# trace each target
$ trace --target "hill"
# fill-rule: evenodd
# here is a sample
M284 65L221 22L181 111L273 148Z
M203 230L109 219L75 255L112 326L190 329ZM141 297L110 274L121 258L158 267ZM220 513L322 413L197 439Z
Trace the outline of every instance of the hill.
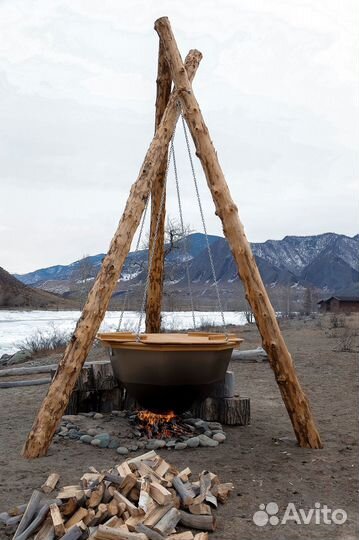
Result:
M0 308L21 308L44 309L62 309L74 307L72 303L60 296L41 290L32 288L24 284L6 271L0 267Z

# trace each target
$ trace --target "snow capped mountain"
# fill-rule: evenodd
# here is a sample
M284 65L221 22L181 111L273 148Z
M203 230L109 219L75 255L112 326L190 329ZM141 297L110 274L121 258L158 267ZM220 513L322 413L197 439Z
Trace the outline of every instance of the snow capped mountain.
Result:
M281 240L268 240L263 243L252 243L252 248L264 282L271 287L279 285L294 286L313 286L330 291L339 291L356 287L359 281L359 235L351 237L334 233L326 233L321 235L307 236L287 236ZM186 279L185 265L188 265L191 280L195 283L209 283L214 281L208 255L205 235L198 233L187 235L185 253L183 241L179 241L166 259L166 279L173 284ZM85 280L95 276L101 264L104 254L99 254L75 262L68 266L60 265L42 269L16 277L24 283L48 290L63 291L65 282ZM236 267L227 242L224 238L211 235L209 239L217 280L222 283L232 284L238 280ZM147 268L147 250L129 253L122 274L122 281L143 281Z

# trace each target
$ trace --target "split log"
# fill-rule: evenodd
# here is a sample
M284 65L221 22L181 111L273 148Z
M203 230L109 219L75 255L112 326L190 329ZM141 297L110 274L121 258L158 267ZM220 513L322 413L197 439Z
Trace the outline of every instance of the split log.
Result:
M55 538L55 533L51 518L50 515L45 521L38 532L37 533L34 538L34 540L54 540Z
M42 491L47 494L48 494L54 490L59 480L60 476L58 473L53 473L51 474L50 474L46 481L41 487Z
M213 495L218 499L220 503L225 504L227 501L230 494L234 489L233 483L226 483L222 484L218 484L213 487L212 490Z
M78 540L82 536L84 531L83 530L80 526L76 525L74 526L62 536L60 540Z
M181 519L181 515L179 510L175 508L171 508L161 519L154 527L154 530L166 537L176 526Z
M171 467L169 463L167 463L164 459L160 458L159 459L155 468L156 473L160 476L163 477L164 477Z
M13 538L13 540L17 540L18 536L27 528L32 521L41 504L42 495L40 491L34 490L31 496L21 520Z
M94 538L97 540L147 540L146 534L134 532L129 532L124 529L120 528L114 528L108 527L104 525L100 525L98 529L95 534Z
M49 509L49 506L46 502L40 509L37 514L35 518L22 533L17 536L16 537L17 540L27 540L39 527L42 524L46 517L48 513Z
M88 511L86 508L80 507L71 517L66 523L65 521L65 527L67 531L69 529L87 517L88 513Z
M111 243L109 250L103 261L102 266L97 276L74 332L60 362L55 376L37 415L22 451L23 456L27 458L36 458L46 454L58 424L65 410L79 374L92 345L106 311L124 263L130 249L131 243L142 215L154 177L165 156L170 139L178 117L177 102L178 96L175 91L171 96L159 126L149 148L137 179L132 188L123 214ZM197 51L191 51L187 58L186 67L189 79L193 78L201 58L201 54Z
M211 515L212 513L210 506L204 503L200 503L198 504L190 505L188 509L191 514L200 515Z
M206 532L199 532L201 533L196 534L194 538L194 540L208 540L209 536L208 538L208 533Z
M139 509L140 508L144 511L145 515L148 512L150 507L152 503L152 499L150 496L150 481L147 476L141 479L141 487L139 500L138 505Z
M169 535L166 540L194 540L194 537L191 531L187 531L179 533L173 534Z
M156 333L160 332L161 322L161 311L163 288L164 264L164 242L166 209L165 204L167 162L168 156L168 146L164 157L152 184L151 195L151 213L149 243L148 255L151 266L149 269L149 283L146 302L146 332L151 333ZM155 128L158 129L170 97L172 80L161 41L159 43L156 105ZM156 237L156 245L154 249L153 244ZM162 209L161 205L163 199Z
M50 513L52 521L56 536L61 537L65 534L66 530L64 524L59 508L56 504L51 504L50 507Z
M75 497L71 497L66 500L66 502L61 507L61 511L64 516L70 516L75 512L78 507L78 499Z
M101 503L105 490L105 485L102 481L96 489L92 491L88 504L89 509L90 508L97 508L100 503Z
M228 241L250 304L266 351L284 402L293 426L299 445L303 447L318 448L322 446L308 400L302 389L290 354L284 340L273 308L262 280L249 243L238 215L238 210L232 198L207 127L205 123L198 103L195 97L167 17L162 17L156 21L155 28L163 44L171 74L183 109L184 115L194 141L197 155L201 161L216 209L216 213L222 221L224 235Z
M135 531L146 535L146 537L150 540L163 540L163 535L148 527L143 524L138 524Z
M188 506L192 504L193 504L193 502L194 498L192 494L188 489L185 484L184 485L182 481L178 476L173 478L172 483L173 486L179 495L184 506Z
M128 512L132 516L144 515L144 514L143 510L135 506L132 502L119 492L115 491L114 493L114 497L118 503L124 503Z
M127 465L136 464L136 466L140 464L140 462L144 461L149 460L155 459L157 456L156 452L154 450L150 450L150 451L135 457L128 460L127 461Z
M130 474L126 475L120 487L121 487L121 493L126 497L132 489L137 483L137 477L131 472Z
M163 506L157 507L155 508L146 515L144 521L143 520L144 525L149 526L147 527L153 528L171 508L171 504L167 506Z
M196 515L190 514L181 510L180 511L180 523L185 526L195 529L203 530L208 531L214 531L216 526L216 521L214 515Z
M150 494L153 499L159 504L162 506L165 505L170 504L172 501L172 494L164 487L159 483L157 482L152 482L150 486Z

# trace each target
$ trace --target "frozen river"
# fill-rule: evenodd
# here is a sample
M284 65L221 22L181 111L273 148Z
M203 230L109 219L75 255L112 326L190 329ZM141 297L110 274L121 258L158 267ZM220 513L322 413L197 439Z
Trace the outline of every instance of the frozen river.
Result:
M0 356L5 353L11 354L17 351L21 342L38 331L45 332L51 332L54 327L62 332L72 332L80 315L80 311L30 311L0 310ZM192 312L162 312L163 327L168 330L181 330L193 327ZM221 325L221 314L217 312L195 312L196 326L209 323ZM117 311L107 312L101 327L101 331L116 331L121 313ZM136 330L139 316L137 312L124 312L122 330ZM245 324L245 317L243 312L225 312L225 318L226 324Z

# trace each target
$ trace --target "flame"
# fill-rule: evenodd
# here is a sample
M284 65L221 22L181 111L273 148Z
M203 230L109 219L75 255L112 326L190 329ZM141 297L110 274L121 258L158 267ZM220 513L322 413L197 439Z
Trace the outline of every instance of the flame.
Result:
M167 438L171 436L171 432L168 428L168 424L172 424L172 423L176 418L176 414L172 411L170 411L166 414L157 414L150 411L143 410L138 412L137 416L138 420L142 425L146 432L148 438Z
M143 422L145 422L151 425L153 425L161 423L166 423L170 422L176 417L175 412L171 411L166 414L157 414L150 411L149 411L143 410L145 411L140 411L138 414L138 419Z

